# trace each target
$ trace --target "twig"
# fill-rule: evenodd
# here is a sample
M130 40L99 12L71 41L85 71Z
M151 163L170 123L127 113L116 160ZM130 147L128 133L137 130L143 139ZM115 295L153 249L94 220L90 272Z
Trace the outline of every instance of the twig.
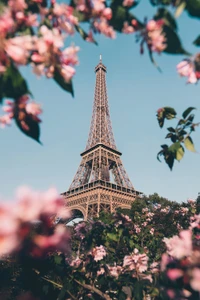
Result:
M94 292L103 298L103 299L108 300L112 300L109 295L107 295L99 290L93 286L79 282L78 280L74 279L74 281L86 289L87 289Z

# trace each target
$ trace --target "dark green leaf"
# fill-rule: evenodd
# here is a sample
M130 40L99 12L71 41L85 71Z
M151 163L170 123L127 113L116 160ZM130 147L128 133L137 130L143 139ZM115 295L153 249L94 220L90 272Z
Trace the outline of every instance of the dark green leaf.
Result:
M22 109L18 110L18 108L15 112L14 118L19 129L26 135L32 138L41 144L40 139L39 141L40 135L40 128L37 120L34 120L34 117L31 115L26 113L25 109L21 110Z
M171 27L172 29L176 31L177 30L177 26L176 21L169 11L167 9L163 8L159 8L155 16L154 15L154 20L158 20L163 19L163 20L167 26Z
M79 31L79 33L84 40L86 40L89 36L79 25L75 25L75 27L77 31L78 33ZM93 39L93 43L97 45L99 44Z
M200 0L187 0L186 3L186 10L188 11L189 15L195 17L200 18Z
M72 81L66 82L63 77L60 73L58 69L56 69L54 73L54 79L59 85L61 87L66 91L70 93L71 93L71 94L74 98L74 93L73 88Z
M189 115L192 110L197 109L193 107L188 107L183 113L182 115L184 119Z
M200 35L198 35L198 37L194 40L193 44L197 46L200 46Z
M173 132L174 134L175 130L173 127L168 127L167 129L169 132Z
M164 116L167 117L165 118L169 120L174 118L176 115L177 114L175 110L173 109L175 108L168 107L164 107Z
M0 77L0 99L4 98L4 97L16 99L26 94L31 94L28 88L27 84L25 80L22 76L17 68L12 64L10 64L10 65L7 69Z
M182 45L178 35L177 34L171 27L164 25L163 28L163 33L165 34L167 47L164 50L164 52L171 54L181 54L190 55L190 53L185 50Z
M111 3L112 14L112 18L109 22L110 25L113 26L114 29L120 32L121 32L124 26L124 23L125 21L129 23L130 25L132 20L136 20L137 22L138 29L140 29L144 27L144 24L143 24L132 14L128 11L128 9L121 5L118 5L118 1L113 1L112 5Z

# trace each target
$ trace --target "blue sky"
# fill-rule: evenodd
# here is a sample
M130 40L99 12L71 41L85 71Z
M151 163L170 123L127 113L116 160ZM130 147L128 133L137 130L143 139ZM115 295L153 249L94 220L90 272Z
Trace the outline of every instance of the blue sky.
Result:
M17 187L21 185L28 185L35 189L44 190L51 186L56 186L59 192L63 192L67 190L76 172L80 162L80 153L85 149L92 113L95 79L94 68L99 61L99 54L103 55L103 62L107 67L107 85L111 117L114 134L118 150L123 153L122 160L134 187L148 195L156 192L169 199L181 202L186 201L189 196L195 198L200 190L200 175L199 171L200 155L199 129L193 136L196 146L197 154L186 151L185 156L180 163L176 162L172 173L166 164L157 162L156 156L161 144L165 143L166 130L158 127L156 116L156 109L165 106L172 106L180 113L189 106L199 107L200 99L200 86L185 85L185 79L181 79L177 74L175 66L184 56L154 55L164 73L160 74L150 62L147 51L142 57L139 53L139 44L136 44L134 35L127 36L118 34L116 40L111 40L102 36L97 37L99 46L92 45L81 40L80 36L76 36L71 40L81 48L79 55L80 61L74 81L75 95L74 99L67 93L63 91L52 81L44 78L36 79L29 68L23 70L36 101L42 104L44 112L42 116L41 135L42 146L22 134L13 123L12 127L0 130L1 146L0 199L11 199ZM184 13L179 20L179 30L183 38L184 47L193 53L199 50L191 45L198 33L198 20L189 20ZM153 8L144 0L135 11L141 18L145 16L151 19ZM200 120L199 109L196 113L196 121ZM167 127L174 123L168 122Z

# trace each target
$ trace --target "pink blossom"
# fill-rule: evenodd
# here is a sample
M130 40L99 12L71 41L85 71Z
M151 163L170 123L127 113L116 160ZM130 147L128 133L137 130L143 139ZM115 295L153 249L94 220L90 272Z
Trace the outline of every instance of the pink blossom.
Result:
M75 73L75 69L72 67L68 65L63 65L61 70L61 74L66 82L69 82L74 75Z
M97 276L103 275L105 273L105 269L101 267L100 270L97 271Z
M63 217L69 217L69 211L64 206L64 199L57 193L55 189L51 189L44 193L35 192L25 187L23 187L17 190L17 196L18 202L13 204L0 204L0 256L18 251L29 244L28 248L33 255L43 255L49 251L66 251L68 248L69 234L65 226L61 225L54 226L53 218L57 215ZM35 225L37 220L41 226L44 226L47 235L29 235Z
M15 11L22 11L27 8L27 4L26 4L25 0L9 0L8 3L9 6Z
M185 59L178 64L176 68L177 68L177 72L178 72L180 76L187 77L188 77L187 83L196 83L197 81L197 77L195 71L194 63L189 59Z
M129 256L125 256L124 259L123 263L123 267L128 267L130 271L131 270L135 270L141 272L141 273L147 270L148 264L147 266L148 260L148 256L147 258L146 254L139 254L139 253L138 249L134 249L134 252Z
M151 228L150 233L152 236L154 233L154 228Z
M58 250L57 251L65 252L68 250L69 244L69 234L64 225L57 225L55 230L54 234L50 235L51 236L36 235L36 237L34 239L35 244L40 248L40 251L45 252Z
M167 275L170 279L171 280L175 280L183 276L183 271L180 269L173 268L175 269L170 269L167 271Z
M98 246L92 249L92 255L95 261L97 261L101 260L106 256L106 252L104 246L100 245L98 248Z
M134 0L124 0L122 4L123 4L123 6L131 7L134 3Z
M147 23L146 27L147 33L147 43L151 50L159 53L163 51L166 47L166 39L163 33L162 27L163 23L163 21L162 20L154 21L156 20L151 20Z
M0 18L0 35L1 39L6 36L6 34L11 32L15 29L14 24L15 26L14 21L12 17L11 11L8 9L4 9L3 13L1 13Z
M122 30L123 33L128 34L133 33L135 31L133 26L129 25L128 22L124 22Z
M6 114L2 116L0 116L0 126L4 128L6 125L10 125L11 124L12 116L11 118L10 114Z
M31 50L33 50L33 39L31 36L27 35L28 36L19 36L12 38L11 38L6 41L5 48L6 53L13 59L16 63L24 65L26 64Z
M111 266L107 265L109 271L111 276L118 278L123 269L121 266Z
M192 280L190 282L191 287L196 291L200 292L200 269L198 268L194 268L192 272Z
M27 113L30 114L35 115L33 116L37 116L42 113L41 105L37 104L37 103L32 101L32 102L27 103L25 108Z
M63 46L64 45L63 41L63 37L58 29L59 28L54 28L51 30L47 28L48 27L44 25L40 27L40 33L42 34L43 38L43 39L48 46L54 46L55 48L59 48Z
M191 254L192 248L192 232L189 230L185 230L180 232L179 236L174 236L171 238L164 238L163 240L165 243L167 247L168 251L169 254L175 258L179 258L178 259L182 258Z
M141 228L137 225L134 225L134 230L135 228L136 233L140 233L141 232Z
M102 16L106 18L108 20L110 20L112 17L112 12L111 8L108 8L108 7L104 9L102 13Z
M79 267L79 266L82 262L82 261L78 256L77 258L71 261L70 266L75 267L75 268Z
M115 38L116 36L116 34L112 26L108 25L108 23L106 19L105 18L101 18L98 23L96 20L94 23L94 27L101 33L110 38Z

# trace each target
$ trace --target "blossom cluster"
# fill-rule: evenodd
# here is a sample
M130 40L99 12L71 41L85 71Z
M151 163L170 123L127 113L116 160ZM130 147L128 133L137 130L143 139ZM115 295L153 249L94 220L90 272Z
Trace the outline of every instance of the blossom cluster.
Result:
M197 83L197 82L200 78L200 68L199 63L200 55L198 52L198 54L193 57L192 57L185 59L178 64L177 66L177 70L178 74L182 77L187 77L187 83L193 83L191 84Z
M200 256L200 246L199 242L200 232L200 215L195 215L192 219L191 225L189 229L181 231L178 236L174 236L169 239L165 238L164 241L167 247L167 253L163 254L161 262L161 271L163 272L167 279L168 284L165 287L167 295L171 299L197 299L200 291L200 266L199 262Z
M41 122L40 118L38 117L42 112L41 105L33 101L29 101L29 97L28 95L24 95L14 101L10 100L5 101L6 105L2 108L5 113L3 116L0 116L0 123L1 127L4 127L11 124L11 121L14 117L16 113L20 114L20 118L19 119L21 126L24 130L29 130L28 124L26 122L26 117L27 115L33 120L37 122Z
M69 240L69 233L66 228L67 227L60 224L56 225L54 220L58 216L67 219L70 215L69 210L64 207L64 200L57 192L54 188L52 188L45 192L36 192L26 187L22 187L18 189L16 196L18 202L14 203L0 203L0 257L7 255L18 253L18 252L38 257L42 256L50 251L61 251L65 252L68 250Z

